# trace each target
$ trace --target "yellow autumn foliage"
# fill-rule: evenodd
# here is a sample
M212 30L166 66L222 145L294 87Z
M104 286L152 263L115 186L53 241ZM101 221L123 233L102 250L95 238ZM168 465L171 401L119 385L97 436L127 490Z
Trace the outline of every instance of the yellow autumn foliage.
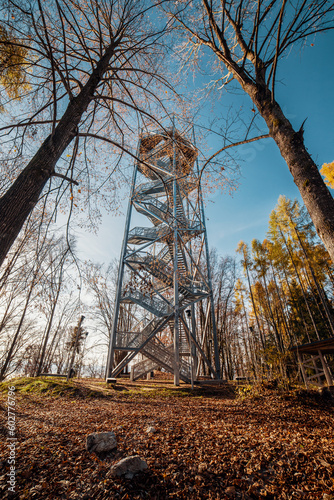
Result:
M27 48L21 46L18 40L11 36L11 35L4 27L0 25L0 82L8 96L8 97L16 99L20 98L22 92L28 89L29 87L27 79L26 58L28 52Z
M330 163L325 163L320 170L320 172L324 178L325 183L331 188L334 189L334 161Z

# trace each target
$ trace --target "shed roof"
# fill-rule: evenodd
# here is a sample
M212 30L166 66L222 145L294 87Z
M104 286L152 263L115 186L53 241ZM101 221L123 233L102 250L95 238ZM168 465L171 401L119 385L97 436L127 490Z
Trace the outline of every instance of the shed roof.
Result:
M334 337L323 340L321 340L297 346L295 346L290 350L293 351L297 351L301 353L316 354L318 354L318 351L321 351L322 354L334 354Z

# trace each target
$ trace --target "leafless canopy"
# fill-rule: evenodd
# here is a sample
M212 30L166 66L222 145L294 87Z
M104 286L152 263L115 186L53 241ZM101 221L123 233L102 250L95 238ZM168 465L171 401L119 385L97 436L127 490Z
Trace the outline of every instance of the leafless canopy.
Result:
M202 2L170 2L174 5L170 14L177 24L185 30L188 36L188 41L183 46L183 50L187 52L188 57L198 54L199 50L204 47L210 48L219 61L217 70L223 69L223 73L216 83L220 86L231 82L234 77L241 83L250 82L263 85L271 90L272 99L274 99L275 80L278 60L297 42L304 42L306 38L317 33L333 28L334 24L333 20L334 2L326 0L245 0L236 1L212 0L202 0Z
M164 23L151 23L152 5L145 1L123 0L3 0L1 4L2 10L2 23L8 33L15 37L16 44L25 49L26 56L21 69L27 76L27 84L22 86L20 100L9 97L8 88L2 88L1 102L6 111L0 130L2 146L2 167L4 179L0 187L3 194L41 146L46 139L56 141L57 127L65 119L76 124L70 135L63 137L59 159L49 178L49 192L56 191L56 203L66 198L71 201L71 211L79 211L92 201L91 193L99 191L102 198L108 203L113 200L116 185L110 175L116 170L120 156L126 150L131 151L132 137L136 136L137 126L151 119L156 105L163 108L161 87L170 88L170 83L161 74L162 45L160 39L165 28ZM85 102L77 117L74 110L66 116L71 104L85 97ZM72 187L74 183L80 183L79 200L77 191L74 197ZM88 90L88 84L94 76L96 83ZM64 196L64 189L70 194ZM59 190L59 184L65 188Z
M276 143L283 158L286 162L319 235L334 261L334 201L322 179L317 166L304 145L303 130L303 122L296 131L276 99L275 88L279 60L294 46L294 50L311 36L334 28L334 2L327 0L245 0L233 1L203 0L199 2L169 2L167 10L184 37L181 49L186 56L185 61L191 60L200 65L203 54L212 65L213 84L220 88L234 81L252 100L254 113L258 112L268 127L268 134Z

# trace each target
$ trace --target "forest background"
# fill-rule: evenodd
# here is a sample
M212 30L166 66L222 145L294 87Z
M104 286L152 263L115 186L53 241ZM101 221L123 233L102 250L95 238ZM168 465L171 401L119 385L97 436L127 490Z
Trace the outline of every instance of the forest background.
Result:
M306 226L305 240L310 259L314 259L314 269L319 289L315 283L313 274L295 234L291 236L296 262L292 261L287 245L281 242L283 256L291 261L284 266L290 272L291 288L273 281L273 274L259 261L255 246L251 260L252 286L257 287L258 298L263 294L261 305L252 303L252 289L248 286L247 277L233 254L241 238L250 245L253 238L262 242L266 235L269 216L281 194L291 199L300 198L287 167L271 138L240 147L231 162L240 164L232 189L232 196L226 191L207 192L206 201L207 228L215 266L217 313L223 360L227 351L233 360L233 369L226 364L225 370L229 377L235 377L237 360L242 358L244 366L241 371L260 366L262 362L250 357L256 343L259 351L267 347L285 356L291 343L291 324L298 323L303 325L297 341L315 340L332 334L331 311L333 293L330 261L325 257L305 215L298 217L298 228ZM85 350L94 348L95 352L89 356L91 373L101 370L101 363L95 362L105 350L112 313L113 294L115 283L115 264L123 237L124 217L95 207L93 212L95 221L100 223L99 235L95 236L87 232L88 225L73 227L66 239L77 239L76 245L72 244L73 254L55 235L38 258L38 273L31 260L35 238L26 232L11 251L13 256L20 255L13 268L3 267L1 305L3 316L1 324L3 374L21 370L27 373L48 367L40 364L41 354L44 349L49 366L57 360L57 369L63 369L66 364L75 325L83 312L86 316L86 327L89 332L86 345L81 347L81 361ZM307 148L319 166L333 160L332 97L331 85L334 69L330 62L334 41L333 32L308 38L302 46L292 50L278 68L276 98L297 130L306 119L304 137ZM231 94L222 89L217 106L217 94L208 95L193 115L195 132L205 144L204 155L210 156L210 151L218 150L219 136L207 134L207 129L224 130L226 117L230 118L230 127L236 130L241 122L234 122L236 116L253 116L253 103L240 92ZM189 70L186 84L182 81L179 91L189 100L211 82L210 68L204 59L202 72L194 77ZM127 200L124 178L112 208L124 214ZM123 176L131 172L133 161L123 157ZM57 218L57 231L66 225L66 217L60 213ZM185 123L183 114L179 116L180 128L189 129L189 114ZM220 158L220 165L228 166L231 158ZM267 346L261 346L261 331L268 342ZM26 245L26 253L17 250L20 244ZM255 328L257 306L261 317ZM259 121L258 134L266 134ZM263 268L268 275L268 283L264 282ZM223 311L229 311L230 326ZM11 351L11 358L6 364L6 353ZM221 307L224 292L225 309ZM220 288L219 276L225 285ZM254 329L254 336L250 335L250 327ZM107 264L112 261L112 265L107 271ZM55 253L54 248L64 250ZM40 272L45 265L45 272Z

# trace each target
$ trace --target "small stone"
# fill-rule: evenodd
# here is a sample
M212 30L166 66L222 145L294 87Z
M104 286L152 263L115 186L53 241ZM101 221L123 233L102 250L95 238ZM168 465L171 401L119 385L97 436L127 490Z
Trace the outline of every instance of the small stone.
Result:
M152 434L156 432L156 428L153 426L149 426L146 431L148 434Z
M206 471L207 471L208 467L209 466L205 463L200 463L198 466L198 473L201 474Z
M39 485L36 485L29 490L29 491L31 494L34 493L42 491L43 489L42 485L38 484Z
M61 487L68 488L70 484L70 481L66 480L60 480L59 483L60 484L63 486Z
M148 468L146 461L141 459L138 455L133 455L135 456L130 456L125 458L121 460L117 463L112 466L110 470L107 474L108 477L118 477L123 476L128 479L132 479L134 475Z
M86 449L90 452L94 452L98 454L108 452L117 448L117 444L116 437L114 432L102 432L100 433L93 433L87 436L86 443Z
M231 496L235 494L236 492L236 490L234 486L230 486L225 489L225 493L229 496Z

